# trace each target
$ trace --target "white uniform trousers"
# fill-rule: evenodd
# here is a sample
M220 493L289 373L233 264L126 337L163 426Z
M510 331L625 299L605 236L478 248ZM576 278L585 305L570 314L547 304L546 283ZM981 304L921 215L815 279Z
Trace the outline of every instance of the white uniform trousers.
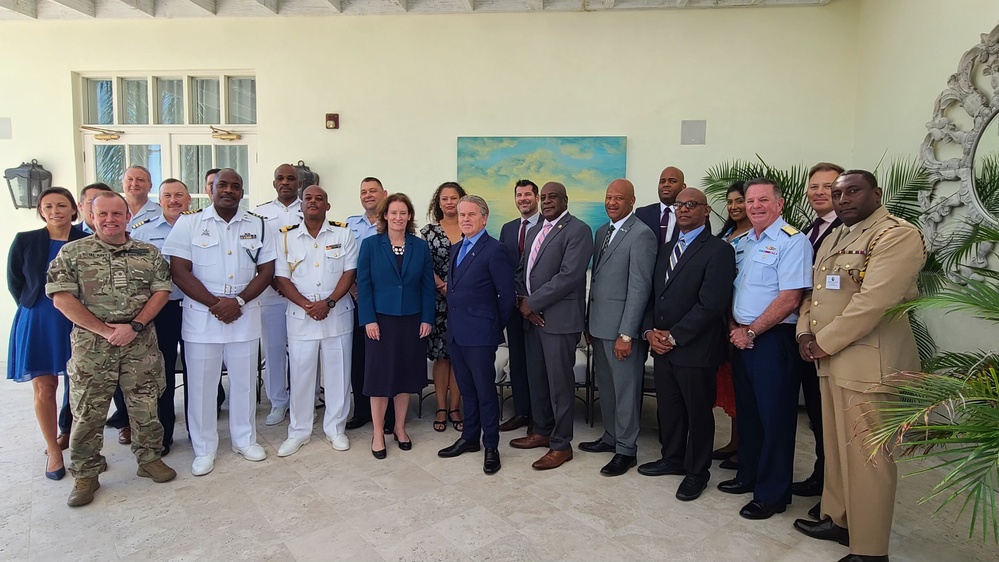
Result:
M283 299L275 304L261 303L261 340L265 362L264 382L267 396L272 408L287 408L289 403L289 395L287 377L287 362L286 347L288 338L287 334L286 317L289 302Z
M255 416L256 410L255 380L258 361L258 339L246 342L220 343L185 342L189 407L188 414L189 430L195 456L215 455L219 442L216 412L217 391L224 359L229 379L229 426L232 446L246 448L256 442Z
M324 431L330 437L344 433L349 410L352 332L345 335L328 337L318 340L303 340L293 339L288 343L292 365L291 369L290 418L288 439L303 439L312 433L315 414L315 388L317 377L317 368L321 365L325 395Z

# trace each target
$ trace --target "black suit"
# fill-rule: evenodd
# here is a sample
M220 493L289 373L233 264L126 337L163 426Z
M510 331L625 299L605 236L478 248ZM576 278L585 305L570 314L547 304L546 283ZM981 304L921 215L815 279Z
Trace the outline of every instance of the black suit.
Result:
M527 365L525 341L524 319L515 306L505 327L509 356L510 382L515 415L530 418L531 413L530 402L530 393L527 375ZM518 218L502 225L499 241L504 245L511 261L512 270L516 271L522 255L519 244L519 240L522 218ZM526 245L526 231L525 232L525 247ZM530 230L530 223L526 229Z
M635 209L635 215L652 230L656 237L660 247L664 244L662 236L661 222L662 214L660 201L652 204ZM676 220L675 209L670 209L671 216L670 218L672 230L671 237L665 242L675 242L679 235L680 230L676 224Z
M676 342L675 347L664 355L653 354L658 413L663 459L676 468L684 468L688 476L708 481L714 435L714 420L712 409L715 401L717 368L727 355L725 316L731 300L736 271L734 249L726 241L713 236L706 227L684 250L667 281L667 269L675 243L667 243L659 253L653 280L653 292L646 317L644 331L653 329L668 330Z
M28 308L33 307L40 297L44 298L44 289L48 267L48 257L50 237L46 227L16 234L11 246L7 263L7 281L9 291L19 305ZM63 402L58 415L59 434L70 435L73 419L69 401L69 392L68 377L65 377ZM90 236L75 226L70 229L68 240L73 241Z

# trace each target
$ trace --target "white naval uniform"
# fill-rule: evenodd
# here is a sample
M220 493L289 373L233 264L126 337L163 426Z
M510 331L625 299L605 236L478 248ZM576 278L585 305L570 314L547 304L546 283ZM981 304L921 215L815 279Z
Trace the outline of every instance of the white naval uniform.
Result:
M204 304L185 296L182 329L187 364L189 407L189 431L196 456L214 456L218 446L216 411L217 391L223 360L227 368L230 382L229 403L229 423L232 446L245 449L256 443L255 416L255 374L258 358L258 343L261 333L260 302L255 298L242 307L242 316L228 325L215 318ZM211 207L181 215L164 243L163 254L192 261L192 273L212 295L233 298L243 291L256 275L256 267L275 260L274 246L269 239L273 234L266 229L262 217L239 209L228 224Z
M315 414L313 389L317 378L317 366L321 363L326 402L323 429L330 439L344 432L350 405L349 401L354 302L348 294L339 300L323 321L317 321L309 317L301 307L289 301L286 312L291 362L291 380L289 439L304 439L312 433ZM300 294L312 302L323 301L331 295L343 274L356 269L359 247L350 229L331 221L323 224L316 238L312 237L304 223L284 229L274 240L277 256L274 275L290 279Z
M266 394L273 408L289 408L289 395L287 375L288 369L288 358L286 354L288 339L284 316L289 302L270 286L257 298L260 302L262 325L267 327L261 336L265 365L264 382ZM299 224L303 219L301 208L302 200L297 198L292 204L286 207L278 199L256 206L254 213L264 217L266 225L269 229L268 236L272 236L276 239L283 227Z

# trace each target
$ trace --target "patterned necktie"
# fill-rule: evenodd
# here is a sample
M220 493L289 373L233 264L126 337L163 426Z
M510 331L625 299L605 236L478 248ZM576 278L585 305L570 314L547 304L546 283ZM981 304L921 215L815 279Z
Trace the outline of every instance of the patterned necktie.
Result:
M660 232L659 241L660 245L664 245L667 240L667 234L669 230L670 218L671 214L671 210L669 206L667 206L662 215L660 226Z
M615 229L614 225L610 224L600 249L600 253L601 257L604 251L608 247Z
M666 281L668 281L677 263L685 248L685 241L681 238L677 240L677 241L670 256L669 265L666 272Z
M541 245L554 225L551 223L546 221L544 224L541 232L539 232L533 244L527 265L526 274L526 282L529 294L531 292L530 281L530 275L540 250Z
M461 248L459 251L456 262L456 266L460 265L463 260L469 251L472 245L471 240L465 239Z
M522 222L521 227L519 232L518 251L518 257L522 256L524 249L525 244L526 232L529 221L525 219Z

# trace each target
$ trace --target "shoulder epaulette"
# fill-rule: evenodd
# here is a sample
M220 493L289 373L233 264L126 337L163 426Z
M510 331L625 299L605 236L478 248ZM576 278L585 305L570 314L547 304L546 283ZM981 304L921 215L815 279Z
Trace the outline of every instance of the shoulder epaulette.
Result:
M250 211L247 211L247 214L259 218L263 220L267 220L267 217L254 213Z
M300 224L295 224L286 226L280 228L280 232L285 233L298 228Z
M799 233L800 231L794 227L790 225L786 225L781 228L781 230L789 236L794 236L794 235Z
M348 224L344 222L335 221L331 220L332 221L328 221L329 225L337 227L348 228Z
M151 219L146 219L144 220L139 222L132 225L131 226L130 228L134 230L135 229L145 224L150 222Z
M270 201L262 203L256 205L255 207L261 207L267 205L271 203Z
M180 214L184 215L189 215L198 213L202 212L203 209L196 209L198 210L193 210L185 211Z

